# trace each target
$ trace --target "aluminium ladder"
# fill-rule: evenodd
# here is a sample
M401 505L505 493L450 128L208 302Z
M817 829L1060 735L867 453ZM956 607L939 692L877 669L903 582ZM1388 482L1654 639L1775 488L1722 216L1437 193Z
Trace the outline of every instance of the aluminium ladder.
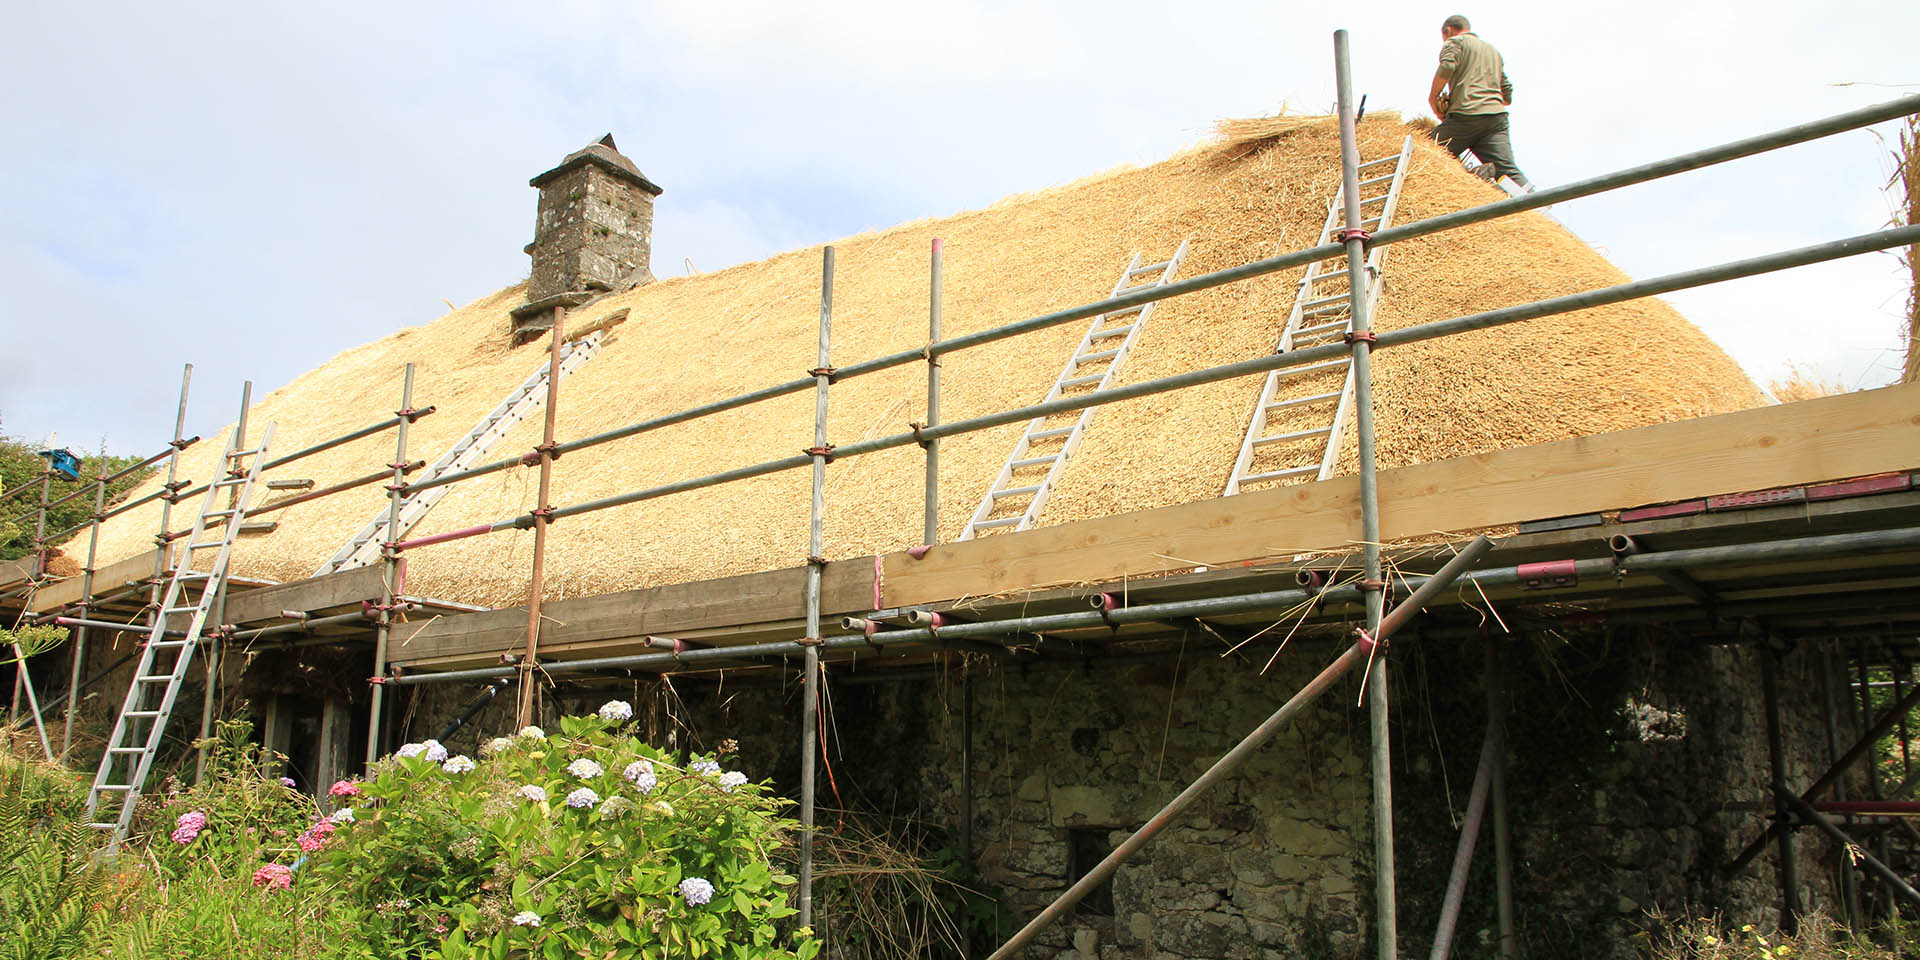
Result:
M1329 477L1337 463L1354 388L1351 354L1339 358L1268 372L1223 495L1232 496L1254 485ZM1341 342L1352 329L1351 294L1344 252L1336 258L1308 264L1275 353ZM1359 164L1360 228L1374 233L1391 225L1412 151L1412 138L1407 137L1398 154ZM1345 225L1343 188L1335 193L1317 245L1333 243ZM1365 263L1369 312L1380 296L1380 247L1370 247Z
M1045 416L1031 420L992 485L958 539L970 540L987 531L1006 528L1025 531L1034 525L1099 406L1053 415L1074 418L1071 424L1049 427ZM1043 402L1051 401L1089 387L1093 394L1108 388L1159 302L1153 299L1144 304L1099 315L1093 321ZM1165 286L1176 274L1189 245L1183 240L1173 255L1164 262L1141 266L1141 253L1135 252L1113 289L1111 297ZM1006 507L1015 507L1023 497L1027 503L1019 512L996 517ZM1119 344L1107 348L1106 343L1120 337ZM1140 277L1154 278L1143 284L1135 283ZM1044 467L1044 477L1031 476ZM1103 365L1106 369L1082 372Z
M425 471L422 481L465 470L473 466L498 440L545 402L550 361L546 362ZM370 564L380 558L390 511L385 507L312 575L316 577ZM450 484L429 488L403 500L396 534L403 535L415 525L452 489ZM601 349L601 330L564 344L558 373L561 380L593 358Z
M150 627L126 698L116 720L87 799L87 815L91 827L112 830L111 847L125 838L176 699L216 601L225 586L232 545L241 528L274 431L272 422L266 425L258 448L242 450L237 435L229 441L223 461L231 467L225 477L208 485L198 518L183 539L168 586ZM208 568L195 569L197 551L218 550ZM218 538L205 540L213 521L224 524ZM230 506L222 510L218 505L222 493L230 493ZM184 629L170 626L185 615ZM251 465L242 470L239 463L251 457ZM117 809L109 797L119 794Z

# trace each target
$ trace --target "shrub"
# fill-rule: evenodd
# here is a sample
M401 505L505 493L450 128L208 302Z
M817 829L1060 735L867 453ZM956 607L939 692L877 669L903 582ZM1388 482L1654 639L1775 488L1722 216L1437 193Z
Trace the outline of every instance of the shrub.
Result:
M375 766L365 783L338 785L332 829L322 828L310 868L316 880L338 884L370 950L380 956L596 958L718 957L727 960L810 960L819 950L809 931L781 934L792 877L775 872L768 859L797 825L777 815L782 803L739 773L722 771L717 757L699 757L684 765L622 731L632 711L616 700L591 717L564 718L555 737L535 728L488 743L481 759L448 756L438 743L410 744Z

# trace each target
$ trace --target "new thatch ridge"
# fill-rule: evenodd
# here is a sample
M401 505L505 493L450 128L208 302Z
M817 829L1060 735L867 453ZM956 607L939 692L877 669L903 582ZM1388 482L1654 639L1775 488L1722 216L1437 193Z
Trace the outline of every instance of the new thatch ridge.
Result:
M838 240L832 354L838 365L925 343L929 240L945 240L945 331L948 337L1104 297L1135 250L1151 262L1191 239L1183 277L1312 245L1338 181L1338 136L1328 123L1302 122L1277 133L1202 146L1146 168L1119 170L980 210ZM1723 351L1662 301L1645 300L1385 351L1375 361L1380 466L1387 467L1741 409L1761 403L1759 392ZM815 362L820 252L817 246L704 275L664 280L584 307L571 321L583 325L623 308L629 319L606 332L606 349L563 384L557 435L568 440L804 375ZM277 422L276 447L286 452L392 415L403 363L418 364L416 400L440 409L414 426L409 457L432 460L543 362L540 347L512 348L507 313L525 298L517 286L342 354L261 400L251 422ZM807 556L808 474L795 471L563 520L551 529L547 595L556 598L799 565ZM1219 496L1251 414L1260 380L1251 377L1102 407L1042 520L1054 523ZM1549 217L1531 213L1387 247L1378 328L1390 329L1621 282L1626 276ZM564 505L796 453L811 444L813 397L799 395L568 455L554 466L553 503ZM1271 352L1301 275L1295 270L1163 302L1120 375L1128 383ZM921 452L910 448L835 463L828 471L827 555L846 559L919 542ZM946 357L943 417L955 420L1041 400L1086 327L1072 324ZM378 486L287 509L276 533L238 543L235 573L286 580L306 577L384 504ZM531 535L505 532L424 549L411 558L407 592L493 605L524 600ZM832 388L829 439L841 444L924 420L924 371L917 365L844 382ZM1012 425L943 442L941 499L943 539L955 536L999 469L1021 427ZM1396 221L1407 223L1503 196L1419 134ZM523 514L534 506L533 472L524 468L461 483L413 533L419 536ZM367 473L392 459L390 437L347 444L288 469L323 485ZM158 506L109 521L102 536L102 561L150 550ZM1358 132L1367 159L1395 154L1411 128L1392 116L1368 116ZM540 434L536 415L492 451L494 458L533 448ZM221 443L188 450L181 475L206 480Z

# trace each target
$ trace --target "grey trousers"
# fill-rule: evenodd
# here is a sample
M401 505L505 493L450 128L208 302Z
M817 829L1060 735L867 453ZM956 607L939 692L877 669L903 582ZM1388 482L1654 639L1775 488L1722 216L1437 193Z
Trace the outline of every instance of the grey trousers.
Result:
M1469 149L1482 161L1493 166L1497 176L1508 176L1521 186L1529 186L1529 181L1516 165L1509 137L1509 120L1507 112L1480 115L1450 115L1433 130L1433 138L1457 157Z

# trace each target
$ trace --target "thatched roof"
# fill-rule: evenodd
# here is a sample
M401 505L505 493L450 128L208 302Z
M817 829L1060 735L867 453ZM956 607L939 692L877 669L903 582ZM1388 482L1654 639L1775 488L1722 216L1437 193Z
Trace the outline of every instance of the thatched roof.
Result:
M1146 168L1119 170L975 211L838 240L833 356L839 365L925 343L929 240L945 239L945 330L949 336L1104 297L1134 250L1154 261L1190 238L1185 277L1312 244L1338 179L1338 145L1329 125L1305 124L1276 139L1202 146ZM1752 407L1762 399L1735 362L1664 302L1641 301L1379 353L1375 368L1380 461L1386 467ZM814 364L820 257L817 246L709 274L662 281L582 308L574 325L626 308L630 319L609 332L607 348L564 384L557 432L566 440L803 375ZM416 402L440 407L414 427L410 456L432 460L543 361L542 346L511 347L507 312L525 299L514 286L439 318L343 353L261 400L252 422L278 421L276 448L288 451L391 415L403 362L418 363ZM799 565L807 554L808 472L796 471L557 522L547 566L550 598ZM1256 377L1103 407L1043 517L1048 524L1219 496L1250 415L1260 381ZM1624 274L1547 216L1528 214L1388 248L1381 330L1622 282ZM790 454L810 445L813 402L810 393L572 454L556 463L552 498L559 506ZM1126 382L1270 353L1300 278L1297 270L1162 303L1121 375ZM919 542L921 452L910 447L830 466L827 555L842 559ZM1085 329L1073 324L947 358L943 416L952 420L1041 399ZM408 592L497 605L524 600L531 534L505 532L424 549L411 559ZM277 533L241 541L235 572L279 579L304 578L381 507L381 490L373 487L285 511ZM924 369L916 365L835 385L829 435L836 444L901 429L924 416ZM943 445L942 538L955 536L1008 454L1018 425L947 440ZM1497 199L1499 193L1420 136L1397 219L1401 223ZM523 468L459 485L413 534L417 536L521 514L535 506L534 472ZM390 438L350 444L287 469L323 484L367 473L392 459ZM107 526L103 559L150 550L155 514L137 510ZM1395 153L1409 128L1384 115L1363 122L1360 142L1367 158ZM540 433L536 415L493 451L495 457L532 448ZM183 475L205 480L219 443L190 449Z

